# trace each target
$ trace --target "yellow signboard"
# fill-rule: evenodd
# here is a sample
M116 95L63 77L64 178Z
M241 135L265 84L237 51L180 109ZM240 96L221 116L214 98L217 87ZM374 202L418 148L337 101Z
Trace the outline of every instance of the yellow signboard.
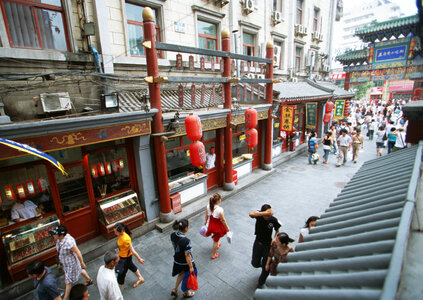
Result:
M295 112L295 106L289 105L285 105L281 107L281 123L280 127L281 131L293 132L293 124Z

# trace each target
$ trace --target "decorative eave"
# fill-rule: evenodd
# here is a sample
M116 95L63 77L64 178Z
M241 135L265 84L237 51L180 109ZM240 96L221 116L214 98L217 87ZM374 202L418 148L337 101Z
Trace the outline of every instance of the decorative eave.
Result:
M240 26L244 26L249 28L254 29L258 31L259 29L260 31L262 27L253 23L248 22L246 21L240 20L239 23Z
M336 57L336 60L340 61L342 64L346 65L357 64L361 64L365 62L368 62L369 52L369 48L364 48L366 49L348 51Z
M384 38L389 39L393 36L397 39L401 34L407 36L411 33L416 36L419 19L418 15L413 15L409 16L386 21L382 22L374 22L361 28L356 29L355 36L357 36L365 42L373 42L376 40L382 41Z

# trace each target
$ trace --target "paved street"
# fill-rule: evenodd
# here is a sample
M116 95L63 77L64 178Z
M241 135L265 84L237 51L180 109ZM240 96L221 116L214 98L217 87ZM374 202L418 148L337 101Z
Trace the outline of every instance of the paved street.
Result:
M277 167L277 172L273 175L235 195L222 203L229 226L234 233L232 244L228 244L225 238L222 242L222 246L219 252L221 256L216 260L210 260L212 244L211 238L204 238L198 232L204 221L204 214L198 215L190 220L190 228L188 235L193 245L193 254L198 270L199 289L196 294L195 299L251 299L255 289L260 270L253 268L250 264L252 246L254 239L254 220L249 218L248 212L259 209L262 204L269 203L273 208L276 216L283 224L281 229L297 240L300 229L309 216L322 214L330 203L359 168L363 161L375 158L375 142L365 141L365 148L360 154L359 163L355 164L349 161L345 167L335 168L336 159L334 155L330 155L328 165L324 165L320 162L316 165L308 165L307 159L303 154ZM169 233L161 233L157 231L153 231L133 241L136 248L146 261L144 265L138 265L146 282L136 289L132 289L132 284L136 279L135 275L129 272L123 293L125 299L171 299L170 292L174 285L176 277L171 277L173 251L169 238ZM100 257L88 264L88 272L94 279L98 269L104 258ZM89 289L92 299L99 299L97 287L93 285ZM178 298L182 298L180 289ZM324 150L318 149L321 155Z

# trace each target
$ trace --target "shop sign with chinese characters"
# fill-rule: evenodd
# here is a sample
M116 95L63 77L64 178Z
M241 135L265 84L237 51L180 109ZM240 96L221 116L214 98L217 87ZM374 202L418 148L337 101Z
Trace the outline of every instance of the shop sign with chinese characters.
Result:
M289 105L284 105L282 106L281 107L281 121L280 130L282 131L291 132L293 131L293 127L295 111L295 106Z
M308 129L312 129L316 128L316 122L317 108L317 104L316 102L312 102L310 103L306 103L306 128Z
M335 106L334 119L343 119L344 116L345 100L336 100L335 102Z

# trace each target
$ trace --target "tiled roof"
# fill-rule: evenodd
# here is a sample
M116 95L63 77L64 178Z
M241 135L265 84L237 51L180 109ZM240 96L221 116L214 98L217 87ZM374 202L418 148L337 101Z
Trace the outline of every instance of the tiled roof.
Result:
M213 101L212 85L206 85L205 93L203 103L201 103L201 85L196 86L195 93L195 105L192 105L191 100L191 85L187 86L184 86L184 100L183 107L179 107L178 87L175 87L161 90L161 98L162 108L164 111L169 110L187 110L211 107L216 107L222 103L222 90L221 85L217 84L215 86L215 100ZM139 110L143 109L142 96L146 93L146 89L141 91L125 92L119 93L119 99L120 103L119 108L121 112L126 112Z
M287 255L288 262L279 264L277 276L270 276L267 280L265 288L256 290L254 299L355 299L395 299L400 280L405 251L416 200L416 193L420 175L423 143L415 146L392 153L383 157L366 162L353 177L310 231L310 235L304 237L304 242L297 245L294 252Z
M316 83L326 88L331 89L335 99L346 98L351 98L355 96L355 93L350 92L343 89L339 87L331 82L323 81L317 81Z
M369 56L369 49L367 48L365 49L348 51L334 58L342 63L345 63L357 61L367 61L367 60Z
M411 15L413 16L409 16L381 22L374 22L361 28L356 29L355 34L359 36L382 31L386 31L402 27L404 27L412 25L417 25L419 19L418 15Z
M313 100L314 99L329 98L333 97L331 93L315 87L308 83L309 82L303 81L305 82L286 82L278 83L273 85L274 91L279 92L279 100L284 101L290 102L299 101Z

